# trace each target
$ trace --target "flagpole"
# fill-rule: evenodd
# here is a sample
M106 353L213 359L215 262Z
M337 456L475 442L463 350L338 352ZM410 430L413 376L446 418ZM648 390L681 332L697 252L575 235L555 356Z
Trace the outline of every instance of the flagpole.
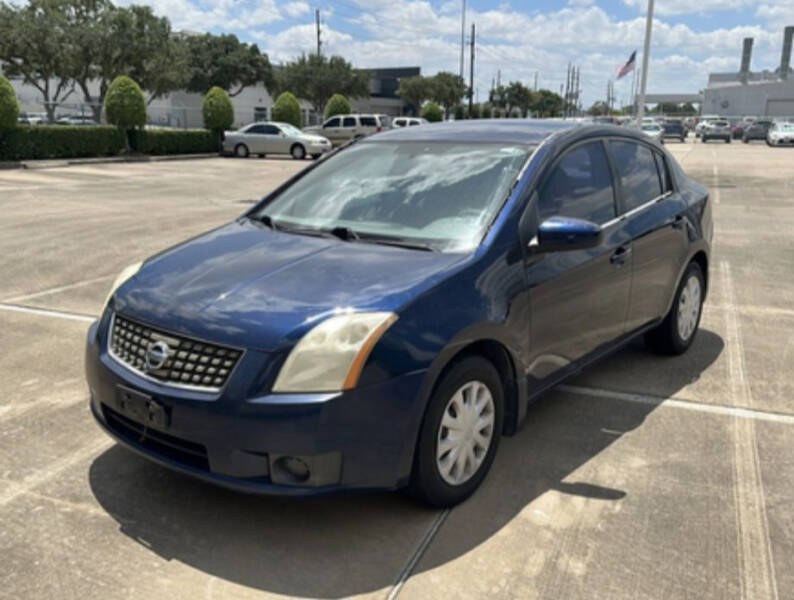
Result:
M654 4L654 0L648 0L648 5L646 21L646 26L643 56L643 65L641 74L639 104L637 114L637 122L640 126L644 117L648 67L649 59L650 45L652 29L652 25Z

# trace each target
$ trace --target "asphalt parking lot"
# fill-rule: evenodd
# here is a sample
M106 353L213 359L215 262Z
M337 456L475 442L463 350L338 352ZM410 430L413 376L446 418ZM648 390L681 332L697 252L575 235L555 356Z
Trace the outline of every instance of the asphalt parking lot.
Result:
M0 172L0 598L256 598L266 596L416 598L672 598L774 600L794 597L794 308L794 152L762 144L668 144L687 172L711 188L717 230L701 332L687 356L659 358L637 343L549 393L530 408L528 422L516 436L503 440L493 469L476 496L448 512L428 509L400 494L363 495L295 502L242 495L206 485L156 466L115 445L91 420L82 360L86 329L101 309L110 284L121 268L169 245L232 219L255 199L307 164L290 160L214 159L136 164L114 164Z

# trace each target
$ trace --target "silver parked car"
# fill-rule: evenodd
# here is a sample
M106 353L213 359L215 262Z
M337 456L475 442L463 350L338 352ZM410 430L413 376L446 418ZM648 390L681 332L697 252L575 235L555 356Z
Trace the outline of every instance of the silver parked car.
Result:
M330 141L324 137L306 133L290 124L281 122L255 122L236 131L225 131L223 139L223 153L232 153L236 156L243 158L253 154L263 157L268 154L288 154L299 160L309 156L316 159L333 148Z
M664 129L657 123L652 123L643 121L641 128L642 133L661 144L665 143L664 142Z
M333 145L341 145L351 140L361 138L382 131L385 126L378 114L356 114L354 115L338 115L329 118L321 125L304 128L304 132L321 135L329 139Z

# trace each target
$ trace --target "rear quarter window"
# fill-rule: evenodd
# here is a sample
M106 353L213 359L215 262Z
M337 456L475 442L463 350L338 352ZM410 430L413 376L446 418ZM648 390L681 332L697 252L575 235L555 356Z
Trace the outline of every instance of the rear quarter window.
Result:
M374 117L360 117L360 121L362 126L369 127L376 127L379 125Z

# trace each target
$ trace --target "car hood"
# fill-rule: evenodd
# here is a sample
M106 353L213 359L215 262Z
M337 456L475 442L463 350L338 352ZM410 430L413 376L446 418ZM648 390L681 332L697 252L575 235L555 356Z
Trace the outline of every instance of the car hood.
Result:
M271 351L290 346L318 319L341 309L396 311L417 295L450 273L452 267L466 260L466 255L429 252L271 231L247 220L240 220L200 236L164 252L147 261L139 272L115 293L114 309L126 316L172 332L229 345Z

